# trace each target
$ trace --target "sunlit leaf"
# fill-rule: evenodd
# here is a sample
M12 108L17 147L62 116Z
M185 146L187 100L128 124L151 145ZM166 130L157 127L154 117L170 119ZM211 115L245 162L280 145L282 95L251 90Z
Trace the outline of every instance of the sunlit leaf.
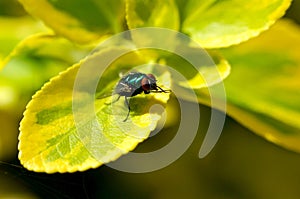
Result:
M226 78L230 73L230 66L226 59L220 55L217 51L210 51L204 52L203 49L191 48L186 48L182 50L187 56L185 57L195 57L198 62L192 64L187 60L182 57L175 55L168 56L165 63L173 68L186 78L187 81L177 81L173 82L181 86L187 88L199 89L205 87L211 86L220 82Z
M74 84L78 70L89 64L95 69L106 67L101 65L102 61L118 51L122 52L122 48L113 49L96 52L88 58L70 68L53 79L48 83L35 95L29 104L22 120L20 129L19 146L19 158L24 166L30 170L52 173L53 172L67 172L82 171L91 168L97 167L104 163L112 161L131 150L133 150L137 144L147 138L149 134L155 127L157 122L160 118L160 114L153 112L149 113L149 108L154 104L162 104L164 107L168 99L169 94L165 93L158 93L147 95L141 95L134 97L130 100L131 112L129 121L123 122L128 110L122 97L118 102L109 105L108 103L112 101L114 97L98 97L92 101L95 109L95 118L91 117L88 112L89 100L94 99L94 94L87 90L89 85L89 81L93 81L98 78L95 71L89 72L89 78L85 78L79 83L80 88L76 93L79 98L73 98L73 94ZM118 73L122 68L129 69L135 66L136 60L140 59L137 54L133 53L122 57L123 61L117 62L111 65L102 76L106 80L99 84L104 90L112 92L116 82L119 80ZM170 82L169 73L165 72L157 75L159 82ZM80 109L79 115L74 114L74 104ZM79 124L74 122L75 118L80 118ZM122 63L123 67L118 64Z
M182 31L188 34L204 48L214 48L225 47L245 41L252 37L256 36L263 31L267 29L279 18L283 16L287 8L289 7L291 0L256 0L244 1L236 0L226 1L204 0L194 0L182 1L178 0L179 7L182 9Z
M89 43L108 35L109 34L113 34L122 31L125 15L125 4L123 0L115 0L113 1L105 0L98 1L88 0L83 1L81 0L21 0L20 1L29 13L39 18L47 25L52 28L55 32L76 42L81 43Z
M155 27L168 28L178 30L180 23L178 11L176 4L173 0L163 0L165 1L157 0L152 1L138 0L127 0L126 3L127 8L126 11L128 27L131 29L133 28L148 27Z
M298 55L300 43L300 28L291 21L283 20L277 22L272 28L260 36L245 43L235 47L223 50L224 56L225 54L232 66L232 74L224 81L226 90L228 107L227 108L228 114L253 131L270 141L284 147L295 151L300 152L300 125L299 121L300 115L300 80L300 60ZM199 100L205 104L209 104L209 95L202 91L198 91Z

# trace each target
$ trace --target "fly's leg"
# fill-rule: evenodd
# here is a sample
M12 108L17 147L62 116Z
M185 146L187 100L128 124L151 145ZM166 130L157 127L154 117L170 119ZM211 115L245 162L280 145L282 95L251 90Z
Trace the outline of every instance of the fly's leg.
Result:
M109 103L104 103L107 105L113 104L113 103L117 102L120 98L121 96L120 95L117 97L118 98Z
M128 112L126 118L122 121L125 122L126 122L129 116L131 108L130 110L130 106L127 98L125 95L125 102L128 108Z
M115 103L116 102L120 99L121 95L120 95L117 97L118 98L113 101L110 103Z
M160 89L158 90L151 90L152 93L169 93L172 91L170 90L165 90L158 86L155 86Z

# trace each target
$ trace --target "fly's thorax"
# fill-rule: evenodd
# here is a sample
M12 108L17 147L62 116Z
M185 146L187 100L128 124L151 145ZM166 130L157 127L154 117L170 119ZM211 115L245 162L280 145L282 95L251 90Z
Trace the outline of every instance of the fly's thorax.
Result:
M142 80L145 78L147 78L147 75L142 73L138 73L132 72L121 78L116 87L114 93L119 94L119 95L129 97L137 95L143 92L144 91L142 87Z

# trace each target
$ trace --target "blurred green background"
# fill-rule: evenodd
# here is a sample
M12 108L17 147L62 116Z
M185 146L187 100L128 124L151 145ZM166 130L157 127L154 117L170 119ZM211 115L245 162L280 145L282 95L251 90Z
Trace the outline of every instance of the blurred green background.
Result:
M240 125L229 117L227 117L225 127L220 139L211 153L203 159L198 159L198 153L209 122L210 108L200 105L201 115L201 125L197 136L189 150L179 159L169 166L161 170L144 174L132 174L117 171L106 166L80 173L66 174L54 174L50 175L30 172L20 166L17 157L17 147L18 125L25 107L31 96L47 80L68 65L64 64L58 68L47 70L47 74L37 79L46 70L38 67L41 63L38 59L35 65L26 65L20 70L16 64L5 68L0 74L0 81L1 85L0 98L0 199L5 198L149 198L153 199L174 198L245 199L280 199L284 198L293 199L300 199L300 154L289 151L268 142ZM147 140L137 147L136 151L143 151L162 146L172 139L176 131L176 127L165 129L157 135ZM14 0L0 0L0 19L7 19L26 16L25 10ZM294 19L299 25L300 21L300 0L295 0L285 16ZM27 83L21 86L13 82L28 81L33 78L32 84ZM8 97L16 100L8 106L4 105ZM3 41L0 48L2 54L6 54ZM0 32L9 31L2 26ZM174 106L172 101L169 106Z

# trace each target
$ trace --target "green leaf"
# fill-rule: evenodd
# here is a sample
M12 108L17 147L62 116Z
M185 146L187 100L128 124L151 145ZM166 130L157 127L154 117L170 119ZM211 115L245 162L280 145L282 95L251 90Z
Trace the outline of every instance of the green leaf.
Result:
M167 28L177 30L179 29L180 22L178 10L176 4L173 0L163 0L165 1L157 0L150 0L152 1L146 0L127 0L126 3L127 9L126 7L127 22L129 29L144 27L156 27Z
M133 150L137 144L147 138L149 134L155 127L157 122L161 117L159 113L153 112L149 113L149 108L154 104L160 104L165 106L170 94L162 93L135 96L130 101L131 111L129 120L123 122L126 116L128 110L124 103L123 97L117 102L110 105L106 103L112 102L114 97L101 97L94 98L94 93L89 91L89 83L98 78L95 70L86 71L88 76L79 82L79 90L74 89L74 83L79 72L86 66L91 66L95 69L103 70L105 66L105 59L116 53L126 52L121 47L115 48L112 47L108 49L103 49L65 71L53 79L48 83L36 94L28 105L20 126L19 147L19 158L21 162L27 169L39 172L45 172L49 173L58 172L70 172L81 171L97 167L104 163L112 161L131 150ZM135 66L137 60L142 60L137 53L130 53L121 57L121 61L114 62L103 74L104 81L99 83L100 87L97 92L101 93L101 89L112 92L115 84L119 79L118 74L123 69L130 69ZM167 86L170 81L170 77L168 72L157 74L159 82L163 82ZM89 106L93 107L95 116L91 116L88 110ZM74 107L79 109L79 111L74 113ZM92 101L92 106L88 103ZM146 72L145 68L141 71Z
M299 121L300 115L300 107L299 103L300 99L300 60L298 55L300 43L299 35L300 29L297 25L290 21L282 20L276 23L272 28L260 36L236 47L230 48L222 51L232 65L232 74L224 81L227 95L227 101L228 105L227 110L229 115L259 135L270 141L293 151L300 152L300 125ZM209 104L209 95L199 91L198 95L199 99L206 104Z
M154 104L165 105L170 94L162 93L156 93L149 95L139 95L131 98L131 122L123 122L128 110L122 98L111 106L106 103L116 100L114 98L118 96L110 97L114 87L120 78L118 74L136 68L144 73L150 72L157 76L159 85L166 88L170 88L170 75L176 74L168 69L164 64L179 70L184 76L192 78L190 84L195 88L217 83L228 75L230 67L217 53L211 52L215 60L219 65L215 66L211 58L201 49L179 46L178 54L192 58L197 66L207 79L206 83L197 74L199 72L182 59L176 60L174 55L161 50L143 49L138 50L132 41L121 37L114 41L108 41L101 45L88 57L53 79L42 88L33 98L27 107L20 129L19 157L23 165L30 170L49 172L70 172L86 170L114 160L131 150L140 142L144 140L155 127L161 113L148 113L149 108ZM220 76L209 76L213 69ZM174 75L174 81L179 84ZM140 42L135 45L140 46ZM181 86L190 86L182 84ZM108 69L104 70L109 65Z
M202 47L207 48L214 48L227 47L247 40L257 35L271 26L278 18L282 17L289 6L292 0L255 0L245 1L235 0L227 1L205 0L189 0L184 2L179 0L177 1L181 9L182 19L182 32L186 33L192 37L195 41L199 42Z
M42 31L46 31L46 28L39 22L27 16L25 17L0 17L0 25L1 29L0 36L0 70L3 66L3 63L1 63L5 58L14 48L18 43L24 39L32 34L34 34Z
M110 34L113 34L122 31L125 17L125 4L123 0L103 0L99 1L87 0L83 1L81 0L20 0L20 1L28 12L34 16L40 18L44 23L50 27L57 33L73 41L84 44L93 42Z
M56 60L60 60L69 64L70 65L78 61L82 58L87 55L92 48L92 46L87 46L83 47L77 46L72 43L64 38L47 33L40 33L38 34L34 34L25 39L18 44L10 53L4 60L2 63L4 65L12 59L19 56L24 56L39 57L40 59L44 58Z
M1 109L5 109L18 110L20 107L23 111L25 105L37 89L38 89L51 77L58 74L58 73L79 60L89 53L89 48L83 48L76 46L65 39L49 34L37 34L29 37L18 44L15 48L5 59L1 64L6 67L0 72L0 90L3 97L0 98L0 105Z

